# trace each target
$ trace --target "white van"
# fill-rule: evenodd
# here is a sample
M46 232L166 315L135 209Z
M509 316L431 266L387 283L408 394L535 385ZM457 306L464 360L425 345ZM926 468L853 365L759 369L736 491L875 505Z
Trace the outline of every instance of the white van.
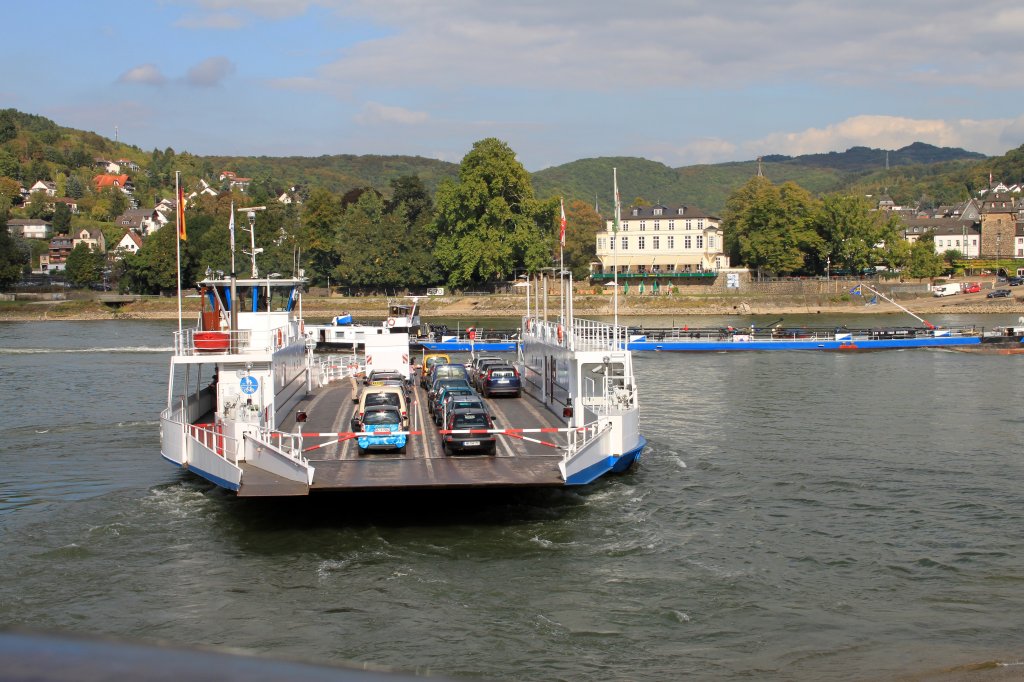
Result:
M368 386L360 393L358 405L352 418L352 431L360 431L362 417L367 405L384 404L394 405L401 412L403 428L408 429L409 425L409 415L407 398L403 388L396 386Z
M933 296L939 297L955 295L961 292L961 285L959 284L950 283L948 284L936 285L932 287Z

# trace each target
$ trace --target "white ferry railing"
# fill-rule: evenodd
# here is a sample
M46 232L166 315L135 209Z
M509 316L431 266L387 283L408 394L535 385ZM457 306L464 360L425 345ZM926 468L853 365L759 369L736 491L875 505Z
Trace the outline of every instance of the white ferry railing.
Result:
M609 376L603 378L602 392L595 400L593 397L586 402L586 408L598 415L606 415L636 408L638 395L635 377L631 376Z
M292 323L271 329L261 330L210 331L209 330L189 329L174 332L174 349L176 354L187 356L214 356L222 354L231 354L233 348L235 353L258 352L274 352L292 343L301 336L305 341L305 337L298 333L298 327Z
M571 325L564 325L556 321L546 320L534 317L524 319L525 334L542 341L578 351L599 351L613 349L625 343L628 339L628 329L622 326L583 318L574 318Z
M321 386L365 372L365 359L357 354L333 354L317 358L319 381Z
M586 447L592 442L598 439L606 432L612 429L612 424L609 422L603 422L596 421L589 424L578 427L570 432L567 447L563 455L563 461L567 462L573 458L575 454Z

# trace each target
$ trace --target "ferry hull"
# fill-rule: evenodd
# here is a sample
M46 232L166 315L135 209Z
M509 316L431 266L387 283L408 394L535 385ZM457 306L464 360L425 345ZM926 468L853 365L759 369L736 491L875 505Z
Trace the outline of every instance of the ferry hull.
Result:
M631 341L626 344L627 349L634 351L705 352L717 352L803 350L832 351L840 352L924 348L941 348L978 346L982 344L982 337L932 337L881 339L829 340L797 339L734 341L703 341L699 340L661 341Z

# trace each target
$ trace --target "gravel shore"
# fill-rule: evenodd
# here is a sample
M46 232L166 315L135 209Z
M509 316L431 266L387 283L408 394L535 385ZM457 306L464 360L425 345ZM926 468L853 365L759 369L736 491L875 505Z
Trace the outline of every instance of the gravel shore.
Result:
M862 300L836 301L821 297L803 297L681 296L622 296L619 301L619 314L624 316L775 315L818 314L903 314L897 307L884 301L868 307ZM0 321L139 319L177 319L177 304L174 298L149 299L114 308L94 299L51 302L33 302L21 301L0 303ZM523 313L524 305L523 296L496 295L434 297L423 300L421 314L424 319L438 318L514 317ZM1024 314L1024 295L998 299L987 299L983 293L939 298L925 296L899 300L900 304L919 314ZM387 305L386 297L316 297L307 295L304 299L304 317L310 321L324 320L347 311L358 318L382 318ZM578 296L574 302L576 316L605 316L613 314L611 298L606 296ZM184 307L185 318L193 319L199 310L196 299L186 299ZM549 306L558 307L557 298L549 298Z

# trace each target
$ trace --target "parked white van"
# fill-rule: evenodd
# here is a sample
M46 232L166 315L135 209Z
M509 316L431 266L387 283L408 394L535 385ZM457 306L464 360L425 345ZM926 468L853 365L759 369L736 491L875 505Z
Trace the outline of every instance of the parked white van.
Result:
M936 285L932 287L933 296L940 297L959 294L961 291L961 284L949 283L948 284Z

